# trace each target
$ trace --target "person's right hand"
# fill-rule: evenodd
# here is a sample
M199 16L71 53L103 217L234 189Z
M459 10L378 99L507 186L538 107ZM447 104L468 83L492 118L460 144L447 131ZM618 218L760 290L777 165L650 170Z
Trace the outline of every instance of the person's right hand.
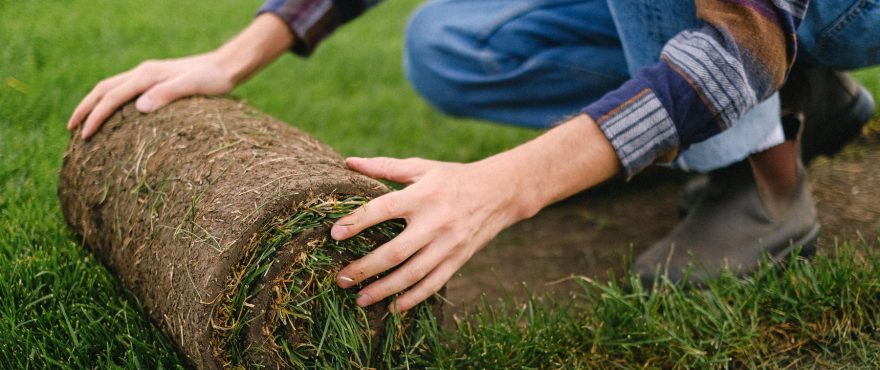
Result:
M197 94L225 94L235 87L234 77L222 64L216 53L208 53L183 58L158 61L146 61L133 69L100 81L79 104L68 121L67 128L71 132L83 123L82 137L87 139L93 135L108 116L136 96L141 95L135 104L138 110L145 113L151 112L179 98Z

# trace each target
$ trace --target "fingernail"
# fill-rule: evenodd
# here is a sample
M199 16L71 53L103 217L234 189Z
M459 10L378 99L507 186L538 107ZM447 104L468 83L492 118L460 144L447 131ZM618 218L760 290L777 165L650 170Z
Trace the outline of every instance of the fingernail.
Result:
M136 105L137 109L143 113L147 113L152 112L155 108L155 103L151 97L147 96L143 96L137 100Z
M338 281L338 285L343 288L347 288L351 286L354 281L353 279L349 277L344 275L340 275L337 279Z
M373 303L371 297L367 294L360 294L356 301L357 304L361 307L365 307Z
M348 230L348 228L344 226L334 225L331 229L331 237L336 240L340 240L344 238Z

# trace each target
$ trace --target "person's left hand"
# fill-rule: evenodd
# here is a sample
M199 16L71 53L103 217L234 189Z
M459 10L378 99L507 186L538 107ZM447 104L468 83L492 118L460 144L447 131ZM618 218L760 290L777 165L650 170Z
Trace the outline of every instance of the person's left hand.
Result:
M363 288L359 293L357 304L363 307L405 290L396 300L396 307L389 306L389 310L397 312L407 310L436 293L471 256L506 227L537 212L527 207L527 200L517 194L519 179L524 175L501 163L484 161L467 164L440 162L416 158L406 159L378 158L348 158L347 166L371 177L384 179L408 185L405 189L389 193L372 200L349 215L338 220L331 229L331 236L337 240L346 239L373 225L392 219L404 219L407 225L404 231L392 240L342 269L336 277L338 285L344 288L351 287L375 275L399 265L393 272Z

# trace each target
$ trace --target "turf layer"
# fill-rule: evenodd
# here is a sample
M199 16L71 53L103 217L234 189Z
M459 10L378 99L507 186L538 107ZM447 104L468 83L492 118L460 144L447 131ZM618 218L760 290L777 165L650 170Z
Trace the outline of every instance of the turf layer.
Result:
M348 214L368 200L362 197L355 196L338 199L334 196L310 201L297 207L297 211L289 217L276 219L265 229L248 249L246 257L230 280L230 289L215 322L225 329L219 331L222 355L230 366L252 367L258 364L248 361L250 351L267 351L280 363L293 368L335 368L346 367L359 368L389 365L395 362L394 354L406 351L413 338L408 337L407 326L411 319L423 319L431 312L419 309L389 321L381 330L374 329L368 312L355 304L356 289L343 290L336 285L334 277L345 261L365 255L377 247L377 241L390 240L402 230L404 224L394 221L379 224L347 240L337 242L323 234L315 235L304 242L307 247L299 253L282 277L272 286L274 301L267 312L269 325L263 329L273 333L273 341L263 348L248 347L241 333L249 323L246 319L253 306L248 303L260 291L255 282L276 262L275 255L296 238L311 231L328 228L338 219ZM373 278L360 285L367 284L377 278Z

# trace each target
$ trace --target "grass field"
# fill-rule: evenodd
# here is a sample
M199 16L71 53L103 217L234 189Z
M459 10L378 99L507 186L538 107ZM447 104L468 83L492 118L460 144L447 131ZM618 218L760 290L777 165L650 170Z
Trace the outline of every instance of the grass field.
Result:
M145 316L117 279L80 248L64 224L55 195L60 158L69 137L63 125L80 98L101 78L128 69L145 59L174 57L212 49L246 25L260 1L197 1L25 0L0 2L0 204L0 368L178 367L183 363L168 340ZM425 338L434 355L412 359L414 367L555 367L608 366L783 367L789 364L822 367L845 365L880 366L880 263L875 257L855 258L851 253L875 244L870 241L848 245L840 254L747 280L725 279L708 291L689 293L670 287L651 294L628 293L615 284L585 281L583 294L571 302L529 302L523 305L487 306L456 330L427 330ZM262 110L305 129L347 155L419 156L444 160L471 161L508 148L538 134L533 131L445 117L420 100L401 76L400 40L407 13L417 5L416 0L394 0L338 33L307 62L287 56L234 92ZM880 72L873 70L856 74L875 94L880 92Z

